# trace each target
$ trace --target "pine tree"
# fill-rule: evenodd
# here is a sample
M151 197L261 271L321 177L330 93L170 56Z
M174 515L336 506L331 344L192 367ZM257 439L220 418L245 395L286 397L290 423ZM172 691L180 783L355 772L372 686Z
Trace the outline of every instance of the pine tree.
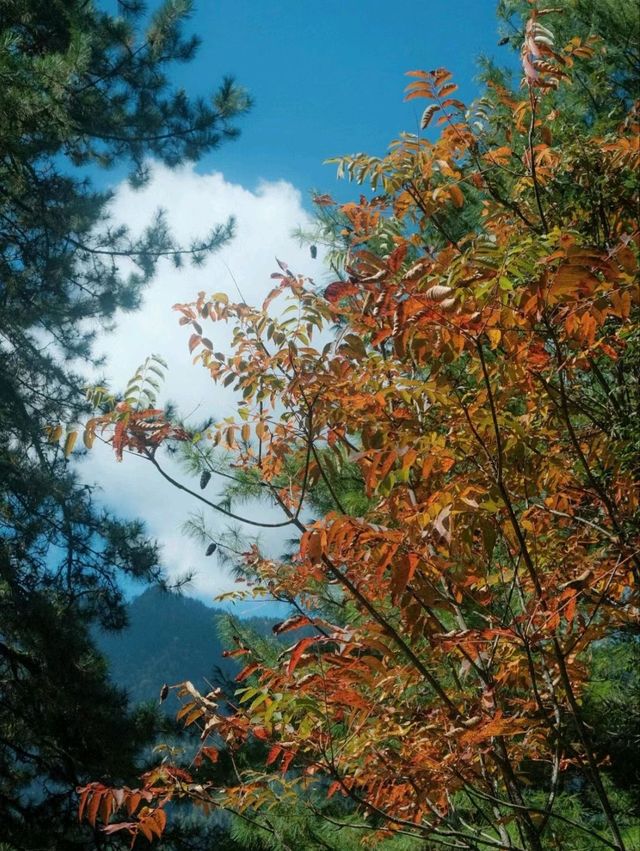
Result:
M192 99L169 83L171 65L191 60L199 43L182 32L192 6L188 0L168 0L149 18L139 2L120 2L118 17L85 0L0 0L0 840L12 849L105 848L105 840L78 826L75 787L99 771L121 780L132 776L140 747L149 741L155 723L149 713L130 713L124 696L110 684L104 663L91 642L90 629L95 622L114 630L126 621L118 577L160 581L159 553L138 522L117 520L94 502L93 489L79 480L69 459L75 439L72 432L61 440L60 422L74 422L87 410L82 378L73 367L73 360L91 361L95 329L111 322L117 310L134 310L160 256L198 261L232 235L233 222L222 223L191 246L175 244L160 213L140 238L108 220L110 193L96 188L98 169L126 165L135 185L146 181L148 157L172 166L197 158L239 133L233 121L249 108L249 97L229 78L207 99ZM135 271L125 276L116 262L122 257L132 260Z

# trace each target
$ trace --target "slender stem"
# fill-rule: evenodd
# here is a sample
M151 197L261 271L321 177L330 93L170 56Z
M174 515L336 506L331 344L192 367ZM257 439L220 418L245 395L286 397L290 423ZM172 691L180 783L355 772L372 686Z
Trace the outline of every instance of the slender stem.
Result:
M263 528L279 528L291 525L295 521L292 519L276 523L267 523L243 517L225 509L208 500L200 494L183 485L167 473L159 464L153 454L147 453L145 456L168 482L178 489L187 493L215 510L232 519L255 526Z
M544 211L541 200L539 187L537 179L535 157L533 139L535 127L535 123L537 100L530 86L531 116L528 135L528 145L530 161L530 168L536 202L540 217L544 234L548 233L548 227Z

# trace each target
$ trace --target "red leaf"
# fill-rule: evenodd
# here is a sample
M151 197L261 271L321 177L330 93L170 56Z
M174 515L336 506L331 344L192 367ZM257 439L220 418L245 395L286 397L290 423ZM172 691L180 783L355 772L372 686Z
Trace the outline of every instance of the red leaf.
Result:
M341 299L358 293L358 287L351 282L339 281L335 281L327 286L324 292L324 298L333 303L335 303Z
M259 668L259 664L254 662L255 663L251 663L241 670L239 674L235 678L237 682L242 682L247 678Z
M284 773L286 772L294 756L294 751L289 751L285 753L282 759L280 766L281 771Z
M336 202L327 194L323 194L319 195L315 195L312 199L312 203L318 206L333 206Z
M300 640L293 648L287 669L288 675L292 674L306 649L318 640L314 637L307 637Z
M270 750L267 757L266 765L270 765L275 762L275 761L283 750L279 745L274 745Z
M192 353L195 348L200 342L202 338L197 334L192 334L189 339L189 352Z
M391 253L387 262L387 266L390 272L394 274L400 269L405 258L408 248L408 243L403 243L396 247Z
M289 618L273 626L272 629L273 633L277 635L309 625L313 623L309 617L300 615Z

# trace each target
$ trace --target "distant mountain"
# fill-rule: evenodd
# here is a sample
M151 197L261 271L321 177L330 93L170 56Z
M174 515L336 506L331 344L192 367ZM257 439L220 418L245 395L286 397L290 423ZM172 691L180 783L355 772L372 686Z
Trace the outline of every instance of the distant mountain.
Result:
M218 631L220 619L226 614L223 610L210 607L192 598L151 588L130 603L128 612L129 626L119 633L100 633L96 635L96 643L108 660L112 678L116 684L127 689L132 703L157 700L163 683L173 684L189 679L198 689L208 691L207 680L214 685L223 677L232 679L239 669L236 661L222 657L223 648ZM245 623L263 635L269 632L274 621L266 618L253 618ZM165 706L172 715L179 704L170 699Z

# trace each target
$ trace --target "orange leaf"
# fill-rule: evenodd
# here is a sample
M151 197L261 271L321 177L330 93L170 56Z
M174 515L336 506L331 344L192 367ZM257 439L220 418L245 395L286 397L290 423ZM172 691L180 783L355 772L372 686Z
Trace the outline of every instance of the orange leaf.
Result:
M138 792L134 792L126 799L127 810L129 815L133 815L137 809L142 800L142 796Z
M89 787L84 787L86 788L76 790L81 794L80 798L78 810L78 815L79 821L83 821L82 820L84 813L91 791Z
M138 823L138 828L149 842L154 838L154 831L149 824L149 822L146 818Z
M461 208L464 204L464 196L461 190L457 184L451 184L446 188L448 188L449 194L453 201L456 207Z
M107 824L114 810L114 802L111 796L110 792L106 792L102 798L100 805L99 812L100 819L102 820L103 824Z
M384 556L378 564L376 570L376 579L380 580L384 574L385 571L393 559L398 550L400 545L398 542L387 547Z
M565 617L568 624L572 623L575 617L576 609L577 595L573 594L566 605L565 612Z
M92 796L87 808L87 822L93 827L95 826L97 817L101 802L102 796L106 790L100 789L95 789L92 794Z
M153 814L152 817L155 821L158 828L158 836L160 836L164 830L166 826L167 818L165 811L162 809L156 809Z
M434 115L440 110L440 106L436 104L432 104L425 109L421 118L420 125L421 129L426 129L430 123Z
M414 553L410 553L402 556L392 570L392 574L391 587L393 600L396 601L402 594L413 577L419 561L418 556Z
M418 98L432 99L433 95L433 88L428 85L423 85L419 87L414 89L405 95L404 101L409 101Z
M448 83L440 88L438 92L438 97L443 98L455 92L458 88L457 84L453 83Z
M306 550L306 555L312 562L317 563L321 561L324 550L324 539L327 535L318 530L312 530L309 534L305 536Z
M212 763L216 763L219 758L219 752L217 748L211 747L202 747L201 753L209 759Z

